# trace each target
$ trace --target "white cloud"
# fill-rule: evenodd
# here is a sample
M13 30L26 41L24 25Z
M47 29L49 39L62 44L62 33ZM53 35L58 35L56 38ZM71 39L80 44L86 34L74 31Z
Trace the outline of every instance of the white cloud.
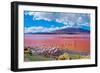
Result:
M56 19L56 22L60 23L64 22L62 20L58 19Z
M62 29L67 28L69 26L57 27L52 27L48 28L40 26L36 27L25 27L24 32L26 33L30 33L43 32L49 32Z
M74 26L74 24L77 24L90 23L86 21L88 18L89 21L90 17L89 14L83 14L77 13L79 14L73 13L60 13L54 12L56 13L52 12L35 12L29 11L31 12L26 11L25 14L28 15L33 16L33 21L36 20L41 20L50 21L54 21L60 23L62 23L66 26ZM85 19L86 17L87 19ZM84 19L84 17L85 17L85 18Z
M40 20L51 21L51 20L47 18L38 17L36 18L35 19L36 20ZM33 20L34 20L34 19L33 19Z
M42 20L51 21L52 20L51 15L52 17L52 13L40 12L25 12L26 16L27 15L33 16L33 20Z
M78 17L77 22L79 24L81 24L83 22L83 18L82 17Z
M25 33L36 32L42 32L40 31L44 29L44 28L40 26L36 27L25 27L24 31L25 29Z
M90 27L90 24L88 23L83 23L81 24L77 24L81 26L86 26Z

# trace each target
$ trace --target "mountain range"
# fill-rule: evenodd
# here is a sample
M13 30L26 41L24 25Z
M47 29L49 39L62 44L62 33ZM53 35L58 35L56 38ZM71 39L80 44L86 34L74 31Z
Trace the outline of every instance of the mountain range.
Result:
M68 28L67 28L59 30L53 31L53 33L65 34L63 33L68 34L77 34L86 33L90 33L90 30L84 29L80 27L79 28L77 27L70 27Z

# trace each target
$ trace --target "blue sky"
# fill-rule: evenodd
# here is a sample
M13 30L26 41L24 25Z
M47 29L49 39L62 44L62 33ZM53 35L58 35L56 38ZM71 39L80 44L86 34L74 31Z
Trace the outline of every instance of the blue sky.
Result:
M90 14L82 13L72 13L58 12L40 12L28 11L24 11L24 26L25 30L24 28L25 33L29 33L30 32L34 33L39 32L50 32L56 30L64 29L70 27L80 27L85 29L90 30Z

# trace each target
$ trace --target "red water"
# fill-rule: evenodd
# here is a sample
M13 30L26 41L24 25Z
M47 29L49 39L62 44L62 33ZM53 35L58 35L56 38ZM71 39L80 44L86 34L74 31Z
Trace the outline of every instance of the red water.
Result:
M90 38L89 34L83 34L85 35L80 34L74 35L62 34L64 35L59 34L61 35L54 35L56 34L51 35L45 34L47 35L40 35L42 34L39 35L35 34L31 35L33 34L28 35L30 34L25 34L24 43L26 48L27 47L37 47L50 48L54 47L62 49L66 49L78 52L88 52L89 54L90 50Z

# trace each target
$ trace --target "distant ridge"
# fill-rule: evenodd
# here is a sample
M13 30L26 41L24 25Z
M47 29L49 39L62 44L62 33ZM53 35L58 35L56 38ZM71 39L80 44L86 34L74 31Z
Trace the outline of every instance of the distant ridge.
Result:
M68 34L76 34L81 33L79 34L84 33L90 33L90 31L82 28L74 27L69 27L71 28L66 28L61 30L57 30L53 32L55 33L59 33L60 35L60 33L65 34L63 33Z

